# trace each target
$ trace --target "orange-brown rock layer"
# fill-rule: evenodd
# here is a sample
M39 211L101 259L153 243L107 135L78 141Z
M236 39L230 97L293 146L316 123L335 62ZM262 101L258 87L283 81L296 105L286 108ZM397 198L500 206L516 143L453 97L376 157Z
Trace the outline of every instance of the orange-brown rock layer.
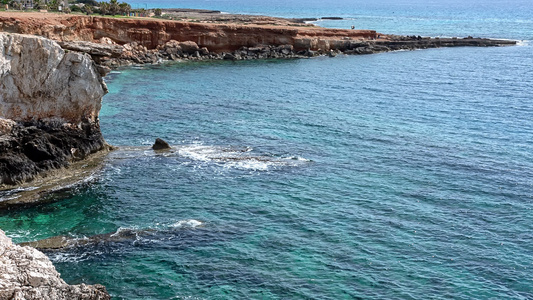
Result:
M137 43L153 50L171 40L182 41L193 41L200 47L206 47L213 52L233 51L245 47L252 47L260 45L293 45L296 51L303 50L328 50L335 41L346 40L352 40L375 39L378 34L372 30L356 30L328 29L316 27L303 27L281 26L229 24L214 24L148 19L122 19L105 17L56 15L48 14L44 16L35 13L31 14L10 14L0 13L0 31L40 35L58 41L97 41L104 37L109 38L118 44Z

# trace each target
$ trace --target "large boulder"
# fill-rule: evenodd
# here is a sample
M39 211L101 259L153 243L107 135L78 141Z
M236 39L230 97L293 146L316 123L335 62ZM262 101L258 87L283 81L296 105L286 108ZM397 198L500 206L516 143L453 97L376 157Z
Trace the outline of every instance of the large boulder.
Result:
M47 256L41 252L28 246L24 247L13 244L1 229L0 232L0 299L53 300L70 300L74 299L95 300L106 300L111 298L104 286L96 284L94 285L68 285L60 276Z
M183 42L180 42L179 45L183 52L188 54L192 54L201 49L199 47L195 42L191 41L187 41Z

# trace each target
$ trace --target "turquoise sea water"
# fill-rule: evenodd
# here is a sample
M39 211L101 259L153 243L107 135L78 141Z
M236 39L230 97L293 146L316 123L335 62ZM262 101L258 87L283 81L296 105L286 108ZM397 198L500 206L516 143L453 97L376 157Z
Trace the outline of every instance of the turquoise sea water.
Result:
M101 127L108 142L122 148L111 154L100 177L66 194L57 195L55 203L0 212L0 227L18 242L60 235L79 237L116 232L115 237L130 232L126 237L59 252L47 252L68 283L104 283L115 299L533 299L533 91L532 6L529 1L491 2L426 2L410 0L396 3L360 4L349 2L237 2L231 1L151 2L153 6L179 6L287 16L351 16L382 32L452 36L473 35L524 40L518 46L495 48L452 48L328 58L234 62L179 63L123 69L105 78L110 89L101 112ZM157 136L175 145L174 152L156 154L148 148ZM321 22L323 26L347 28L352 20Z

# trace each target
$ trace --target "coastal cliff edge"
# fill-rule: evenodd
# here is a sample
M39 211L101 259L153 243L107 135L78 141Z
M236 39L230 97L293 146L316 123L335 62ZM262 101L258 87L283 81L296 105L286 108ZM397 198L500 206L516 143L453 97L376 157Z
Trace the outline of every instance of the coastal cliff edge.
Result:
M341 53L354 55L376 53L400 50L410 50L443 47L475 46L479 47L509 45L516 45L515 41L467 37L463 38L434 38L415 36L398 36L379 33L374 30L356 30L324 28L313 26L287 25L252 23L233 23L229 20L223 23L192 22L143 18L117 18L93 16L28 13L0 13L0 31L43 36L56 41L64 48L91 54L97 63L111 68L134 64L152 64L167 60L241 60L275 58L302 58L323 55L334 56Z
M38 176L46 175L47 171L68 167L71 162L82 160L92 154L109 148L100 131L98 115L101 107L102 98L107 92L107 88L102 78L102 72L88 54L64 50L54 41L40 37L27 35L0 33L0 188L5 188L33 180Z

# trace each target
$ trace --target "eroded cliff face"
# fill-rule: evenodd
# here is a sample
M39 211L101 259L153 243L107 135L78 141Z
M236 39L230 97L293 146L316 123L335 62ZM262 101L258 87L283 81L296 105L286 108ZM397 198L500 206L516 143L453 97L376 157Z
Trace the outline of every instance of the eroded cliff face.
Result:
M92 23L88 24L93 31L95 40L106 36L120 44L136 42L150 49L156 48L171 40L195 42L200 47L205 47L214 52L222 52L233 51L245 47L253 47L261 45L271 45L275 46L286 45L292 45L297 50L316 50L322 46L324 50L329 50L329 43L343 38L358 39L368 39L376 37L376 32L372 30L351 30L316 28L307 28L284 26L269 26L226 24L205 24L201 23L148 20L119 20L107 18L93 18Z
M228 59L232 60L282 58L301 58L322 55L334 56L340 53L349 54L368 54L399 50L409 50L441 47L514 45L515 41L494 40L475 38L425 38L413 36L399 36L380 34L373 30L355 30L333 29L285 24L239 23L215 23L174 21L155 19L130 18L126 19L118 18L30 13L30 14L12 13L4 15L0 12L0 31L39 35L58 41L63 48L89 53L100 64L111 68L134 64L158 63L165 60L206 60Z
M70 162L83 159L92 153L105 149L107 146L100 132L98 117L103 95L108 91L98 68L88 54L63 50L56 42L40 37L25 35L0 33L0 186L18 184L31 180L47 171L68 166Z
M101 105L101 99L108 90L90 56L86 54L71 52L66 53L58 44L51 40L34 36L14 34L0 34L0 117L17 121L59 121L78 125L83 121L96 122Z
M86 16L72 16L28 19L0 16L0 31L40 35L58 41L97 41L103 37L108 38L119 44L137 43L149 49L154 49L172 40L180 42L189 41L195 42L199 47L205 47L212 52L230 52L245 47L253 47L263 45L277 46L284 45L292 45L296 51L303 50L316 50L321 49L325 51L333 49L338 41L349 39L353 40L372 39L378 35L374 30L354 30L330 29L315 27L275 26L263 25L223 24L214 24L158 20L134 19L122 19Z
M104 286L98 285L68 285L61 279L60 275L45 254L33 248L27 246L23 247L13 244L1 229L0 231L0 299L55 300L85 299L90 300L104 300L111 299Z

